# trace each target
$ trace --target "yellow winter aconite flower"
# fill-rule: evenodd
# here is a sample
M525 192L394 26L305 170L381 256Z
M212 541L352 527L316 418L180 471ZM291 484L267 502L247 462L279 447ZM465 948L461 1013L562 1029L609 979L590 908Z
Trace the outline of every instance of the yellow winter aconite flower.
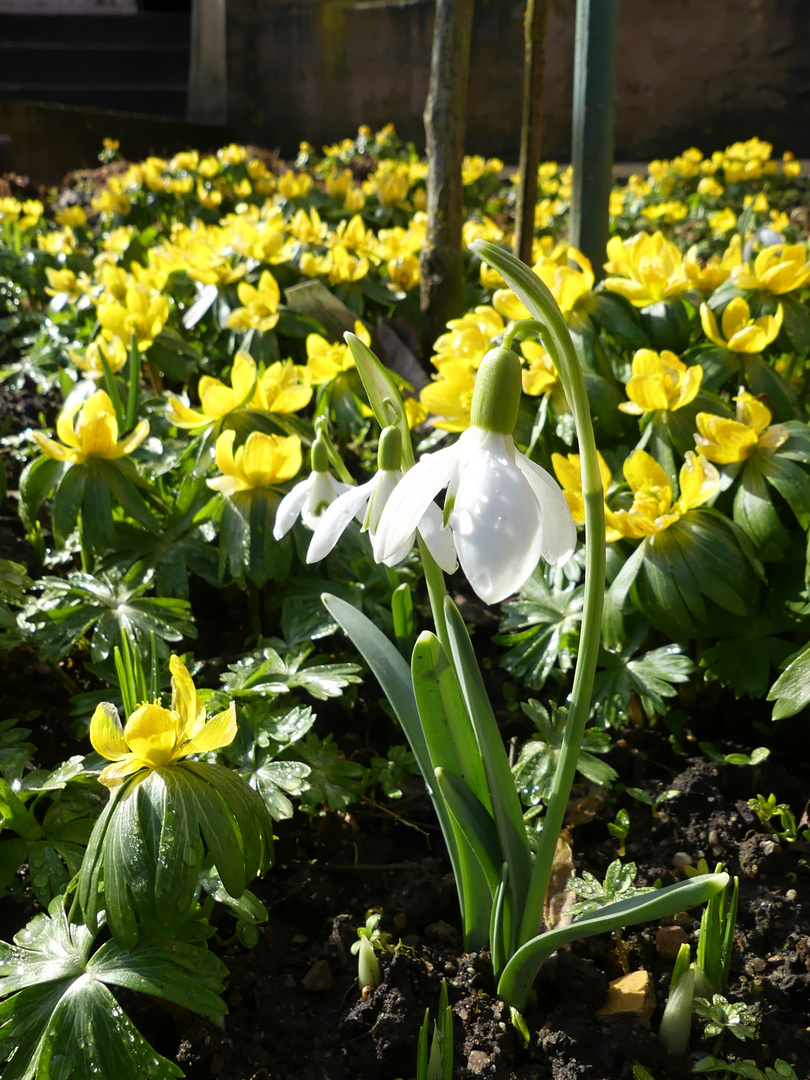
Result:
M123 302L100 300L97 309L97 315L102 328L102 334L107 341L117 336L127 343L135 335L139 352L145 351L150 347L168 319L169 309L167 298L158 292L130 279Z
M354 369L355 365L354 359L348 345L341 342L331 344L320 335L313 333L306 337L307 369L308 377L312 385L320 385L331 381L343 372ZM364 325L359 320L355 322L354 332L366 345L370 345L370 336Z
M300 198L308 195L312 188L313 184L313 177L306 173L301 173L297 174L289 170L280 175L277 181L277 191L286 199L291 199Z
M39 432L33 432L34 437L43 452L56 460L78 464L90 458L117 459L135 450L149 434L148 420L141 420L128 437L118 441L118 425L111 400L105 391L98 390L83 402L79 399L65 407L57 417L56 430L59 443Z
M293 478L300 470L302 462L301 440L295 435L286 437L271 435L258 431L251 432L246 441L234 451L233 446L236 434L234 430L227 430L220 435L216 443L215 458L217 466L223 475L206 481L208 487L227 497L242 491L267 488Z
M278 306L280 299L280 292L277 282L268 269L261 273L257 287L242 281L237 288L239 298L243 306L232 311L227 320L227 328L243 331L254 329L261 331L269 330L275 327L279 319Z
M678 520L689 510L701 506L715 495L719 488L719 475L715 467L707 460L689 450L679 475L680 496L673 504L671 483L662 467L645 450L635 450L626 460L623 469L625 478L633 494L633 504L629 510L610 511L608 523L625 537L637 539L663 531Z
M625 388L630 401L619 404L619 409L627 414L638 415L660 410L674 411L692 402L699 391L704 371L700 365L687 366L671 351L663 350L660 354L650 349L640 349L634 355L632 363L632 374Z
M420 394L420 403L435 415L434 427L451 432L462 432L470 426L470 411L475 382L474 370L470 365L462 360L450 360L444 362L436 379L424 387Z
M644 307L662 300L680 296L689 289L690 285L683 266L683 259L679 249L659 232L652 235L642 232L624 241L619 237L612 237L607 244L608 261L604 267L612 276L605 279L605 287L627 298L634 306Z
M250 408L274 413L290 413L297 412L308 404L312 396L312 387L308 380L309 374L306 368L295 365L290 361L279 361L270 365L257 382L255 393L250 402Z
M737 223L737 216L733 210L728 206L721 210L708 215L708 222L712 230L714 238L718 239L721 238L734 229Z
M173 654L169 660L172 677L172 701L169 710L158 702L144 702L131 714L123 728L116 707L106 701L98 705L90 722L90 740L95 751L112 762L99 773L99 782L114 790L129 776L141 771L165 768L192 754L208 753L230 744L238 732L234 703L206 722L204 702L197 694L189 672L177 656Z
M104 373L101 357L103 355L112 373L116 373L122 369L128 359L128 351L120 338L114 337L109 341L99 338L89 344L86 348L68 347L68 354L76 367L95 379L103 377Z
M527 366L522 368L522 386L523 392L530 396L540 396L553 390L558 385L558 373L550 355L544 347L537 342L525 341L520 344L521 353L527 362Z
M755 354L760 352L777 337L783 321L783 310L780 303L774 315L766 315L756 319L752 318L748 303L741 297L735 297L726 306L722 314L719 328L715 315L706 303L701 304L700 315L703 329L709 339L716 344L734 352Z
M201 405L201 411L192 410L178 397L171 395L168 399L167 419L175 426L183 428L197 428L211 425L233 411L246 404L256 387L257 371L255 362L248 352L238 351L235 357L231 372L231 387L215 378L205 375L199 379L198 394Z
M581 457L577 454L562 455L554 452L551 457L552 465L575 523L580 525L585 523L585 509L582 488ZM611 524L612 512L605 502L606 528L606 542L613 542L621 538L623 534ZM601 454L597 451L598 464L603 491L607 492L612 480L610 471Z
M707 413L697 413L696 420L699 434L694 435L697 451L700 455L717 464L728 464L745 460L756 450L774 451L788 439L788 430L781 424L771 425L772 414L768 408L755 397L746 391L741 391L734 399L737 403L735 420Z
M54 216L57 223L62 226L69 226L74 228L83 226L87 220L87 216L85 211L80 205L70 205L57 210Z
M806 244L780 244L768 247L759 252L754 261L753 268L744 263L733 271L733 281L740 289L766 291L778 296L798 289L810 282L810 261Z
M698 245L692 245L684 257L683 266L691 286L709 295L728 279L735 267L741 266L741 237L734 235L722 257L717 254L712 255L705 263L701 263L698 257Z
M503 331L505 325L502 316L492 307L480 305L460 318L451 320L447 323L448 331L440 336L434 344L435 355L431 358L434 366L441 370L442 365L448 361L463 361L473 369L477 368L481 360L490 347L491 339Z
M45 272L49 283L45 290L47 295L54 296L65 294L71 301L76 302L87 290L90 286L90 281L86 274L81 273L77 276L71 269L54 269L46 267Z

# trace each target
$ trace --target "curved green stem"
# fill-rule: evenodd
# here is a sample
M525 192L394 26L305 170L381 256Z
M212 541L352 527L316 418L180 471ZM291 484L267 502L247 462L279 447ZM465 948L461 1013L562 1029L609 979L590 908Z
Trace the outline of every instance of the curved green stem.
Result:
M605 537L604 498L585 382L564 318L551 293L535 274L507 251L485 241L476 241L470 247L499 271L526 308L540 321L540 334L555 363L575 421L581 460L586 542L585 593L580 643L565 734L544 821L518 937L518 946L525 944L537 934L550 878L557 840L562 827L587 722L600 640L605 573Z
M427 587L429 600L437 636L447 658L452 662L452 655L447 627L444 605L444 599L447 593L443 572L431 554L421 535L417 531L417 539Z

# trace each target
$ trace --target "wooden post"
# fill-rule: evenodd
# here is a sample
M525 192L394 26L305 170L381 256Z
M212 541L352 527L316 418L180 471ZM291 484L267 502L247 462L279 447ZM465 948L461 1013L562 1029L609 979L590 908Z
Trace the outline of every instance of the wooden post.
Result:
M427 234L420 261L423 361L427 363L434 341L445 329L447 320L461 315L464 308L464 291L461 241L464 207L461 167L463 157L471 34L474 0L437 0L432 51L430 86L424 113L428 164L427 199Z
M226 47L226 0L192 0L190 55L187 119L193 122L225 125L227 121L228 93Z
M513 251L516 257L531 266L534 231L534 219L537 200L537 176L541 154L543 119L543 88L545 68L545 42L548 14L548 0L526 0L524 23L524 71L519 170Z
M573 186L570 225L570 242L590 259L597 278L601 277L609 231L609 198L612 181L618 39L620 0L577 0L572 135Z

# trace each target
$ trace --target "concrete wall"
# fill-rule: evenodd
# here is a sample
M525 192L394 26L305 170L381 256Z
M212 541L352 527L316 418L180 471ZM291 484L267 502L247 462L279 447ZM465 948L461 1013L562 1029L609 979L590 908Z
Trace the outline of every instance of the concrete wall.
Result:
M616 158L638 159L675 154L693 143L706 151L756 134L802 156L810 156L810 2L806 0L624 0L621 17L616 136ZM421 114L427 92L434 0L228 0L229 122L241 136L293 154L301 138L318 146L353 134L361 122L376 127L393 120L401 136L422 142ZM522 0L477 0L468 105L468 151L516 159L522 78ZM569 158L575 0L551 0L547 45L545 157Z

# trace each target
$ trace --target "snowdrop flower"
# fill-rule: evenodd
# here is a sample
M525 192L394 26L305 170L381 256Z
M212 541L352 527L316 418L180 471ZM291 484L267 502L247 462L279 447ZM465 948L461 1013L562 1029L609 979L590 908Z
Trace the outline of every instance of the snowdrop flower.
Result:
M322 513L340 494L352 490L350 486L334 479L329 471L328 452L324 436L319 432L311 448L311 472L308 478L296 485L281 501L278 507L273 533L275 539L280 540L290 531L299 517L307 528L314 530Z
M452 573L457 565L451 535L442 528L441 511L431 500L418 517L414 518L410 527L402 533L397 543L381 558L375 546L376 530L385 506L401 480L401 435L396 427L387 427L381 434L378 452L378 469L374 477L364 484L348 489L326 508L317 522L307 555L307 563L319 561L331 551L353 518L362 523L362 529L370 534L375 560L393 566L406 557L414 543L416 530L420 532L436 562L448 573Z
M561 488L547 472L516 450L512 435L521 392L521 360L510 350L499 348L491 350L480 364L471 410L471 425L454 445L423 457L405 476L387 502L374 538L375 556L384 563L397 551L445 487L444 520L453 537L460 564L476 594L487 603L497 603L517 590L533 572L541 555L553 566L564 564L574 551L577 531Z

